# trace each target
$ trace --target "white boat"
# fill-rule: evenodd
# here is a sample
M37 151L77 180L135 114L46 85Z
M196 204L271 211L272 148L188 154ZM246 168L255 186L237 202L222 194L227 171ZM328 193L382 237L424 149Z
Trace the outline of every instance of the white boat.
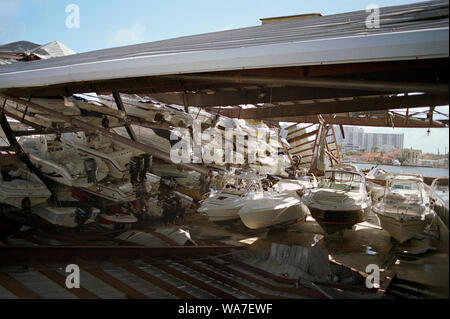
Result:
M309 209L304 205L296 194L297 193L291 191L286 193L275 193L270 194L266 192L263 198L251 199L247 200L245 204L239 209L238 214L245 226L251 229L258 229L294 221L305 219Z
M29 178L21 178L21 169L7 174L2 172L2 176L0 176L0 202L17 208L23 207L24 199L28 198L30 207L46 202L51 195L51 193L43 183L37 180L37 178L33 179L31 174L28 174Z
M363 173L354 171L339 170L326 170L319 184L318 189L311 190L308 194L302 197L303 201L308 207L312 216L328 234L342 231L366 220L372 203L372 201L366 189L365 178Z
M32 208L32 213L40 217L40 218L53 225L70 228L74 228L83 224L86 224L94 222L100 210L96 208L92 208L90 212L85 209L72 207L50 207L46 206L44 207L36 207Z
M400 243L404 242L423 232L427 226L435 216L430 200L426 192L422 178L409 175L398 175L387 181L385 190L385 194L380 202L372 207L372 209L379 219L381 227Z
M449 181L448 176L444 178L436 178L431 185L429 195L434 202L434 209L444 223L448 230L449 216Z
M58 183L68 186L75 187L89 187L104 179L108 174L109 170L104 161L97 157L92 156L82 151L56 140L52 140L48 139L44 136L21 138L19 141L32 162L44 175Z
M110 139L97 134L91 134L87 135L83 132L77 133L69 133L63 134L61 141L65 144L69 145L91 156L99 158L105 162L109 169L108 176L117 179L123 179L129 172L129 168L126 166L131 162L132 157L141 155L143 152L132 149L121 143L113 141Z
M103 227L109 229L115 229L119 227L121 227L130 228L132 224L136 223L138 220L132 213L116 212L110 212L108 213L103 213L99 215L99 224Z
M200 213L206 213L211 221L215 222L239 219L238 212L248 200L262 198L264 193L261 183L261 178L249 175L247 176L241 176L235 179L234 185L230 184L227 184L224 189L214 194L210 197L202 201L200 207L197 211Z
M304 174L306 175L296 177L295 179L280 179L274 186L275 190L281 193L284 192L288 192L293 191L305 194L309 192L309 191L318 187L318 183L317 179L314 174Z
M386 171L377 166L369 171L366 175L366 179L367 187L371 194L373 200L378 201L384 195L386 180L392 178L395 174Z
M351 171L360 172L360 169L355 164L351 163L342 163L338 164L331 168L334 170L338 170Z

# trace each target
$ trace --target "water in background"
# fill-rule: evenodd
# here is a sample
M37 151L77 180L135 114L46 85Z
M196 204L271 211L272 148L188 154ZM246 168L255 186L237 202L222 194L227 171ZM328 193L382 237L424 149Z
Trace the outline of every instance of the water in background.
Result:
M425 177L449 177L449 170L442 168L423 167L409 166L402 166L382 165L378 165L382 169L389 172L398 173L402 172L405 173L411 173L420 174ZM370 164L354 163L359 169L363 170L370 169L376 165L374 164Z

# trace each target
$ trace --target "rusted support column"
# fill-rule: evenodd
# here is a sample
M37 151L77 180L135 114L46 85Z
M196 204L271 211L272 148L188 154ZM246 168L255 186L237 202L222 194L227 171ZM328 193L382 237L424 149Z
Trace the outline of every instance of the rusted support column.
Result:
M4 112L2 111L0 114L0 124L6 136L11 147L16 150L16 155L20 160L20 161L26 165L28 169L38 177L52 194L56 199L54 189L53 191L54 182L49 179L36 167L34 165L31 161L28 156L24 151L21 146L17 141L11 128Z
M159 257L190 256L207 256L215 254L220 254L229 253L235 250L243 250L247 247L233 246L185 246L163 247L131 246L33 246L29 247L21 246L0 246L0 264L13 264L18 261L25 261L30 258L34 258L48 262L58 262L71 260L75 256L90 260L104 260L112 255L121 258L136 258L136 256Z
M124 112L126 117L126 111L122 100L119 92L113 92L113 96L118 109ZM125 123L125 127L126 129L128 134L133 141L137 141L137 139L134 131L131 126L132 125L126 124Z
M400 93L411 92L423 92L449 96L449 89L447 84L438 84L407 82L377 81L370 81L347 79L319 78L291 78L281 77L229 75L168 75L162 77L169 79L189 80L194 81L219 81L225 83L253 84L286 85L306 87L334 88L339 89L350 89Z

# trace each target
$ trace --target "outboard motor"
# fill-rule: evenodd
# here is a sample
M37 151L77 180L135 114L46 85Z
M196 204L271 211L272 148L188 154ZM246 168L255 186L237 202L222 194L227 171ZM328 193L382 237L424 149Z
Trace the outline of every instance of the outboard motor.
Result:
M78 226L84 225L87 220L92 217L92 208L88 207L89 208L80 209L82 208L77 208L75 212L75 221Z
M175 221L177 217L183 217L185 213L185 209L182 206L182 204L180 198L175 195L171 195L173 196L168 197L164 203L163 204L163 222L166 224L171 223L172 225Z
M132 157L132 158L129 164L130 168L129 170L130 174L130 181L132 185L136 185L137 184L139 180L138 180L140 173L142 165L142 158L140 157Z
M151 161L152 159L151 155L146 154L142 154L140 157L142 158L143 162L143 166L139 174L139 182L142 183L146 180L146 174L149 170L151 165Z
M97 171L97 164L95 160L96 159L91 158L84 161L84 166L88 179L88 183L92 183L97 184L97 175L96 177Z

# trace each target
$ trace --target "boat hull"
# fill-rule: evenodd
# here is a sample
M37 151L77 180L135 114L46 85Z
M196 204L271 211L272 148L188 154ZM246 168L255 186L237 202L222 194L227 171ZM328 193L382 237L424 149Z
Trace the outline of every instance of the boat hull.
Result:
M37 207L33 208L32 212L48 223L56 226L68 228L74 228L78 226L77 219L77 208L73 208L67 207L68 208L60 207ZM91 217L84 224L92 223L95 219L100 210L97 209L93 209Z
M211 209L206 212L210 221L217 222L235 220L239 219L239 217L238 213L241 207L240 205L239 207L235 207L226 209L225 208L221 209Z
M50 191L46 187L44 184L38 184L24 181L19 183L13 182L0 182L0 202L18 208L22 208L22 201L27 197L30 201L30 205L33 206L46 202L51 195Z
M312 216L316 221L322 228L326 233L331 234L350 228L359 223L366 221L369 213L369 208L349 211L341 211L323 210L311 207L309 207Z
M281 209L277 209L269 208L262 210L247 212L242 212L242 208L239 213L239 217L240 217L245 226L251 229L258 229L268 227L285 223L298 220L305 219L308 210L306 206L302 203L298 203L286 208Z
M387 216L376 212L376 214L380 222L381 227L385 230L396 240L400 243L403 243L412 238L416 235L421 233L424 231L426 224L426 220L421 220L417 219L411 220L400 220L393 217Z

